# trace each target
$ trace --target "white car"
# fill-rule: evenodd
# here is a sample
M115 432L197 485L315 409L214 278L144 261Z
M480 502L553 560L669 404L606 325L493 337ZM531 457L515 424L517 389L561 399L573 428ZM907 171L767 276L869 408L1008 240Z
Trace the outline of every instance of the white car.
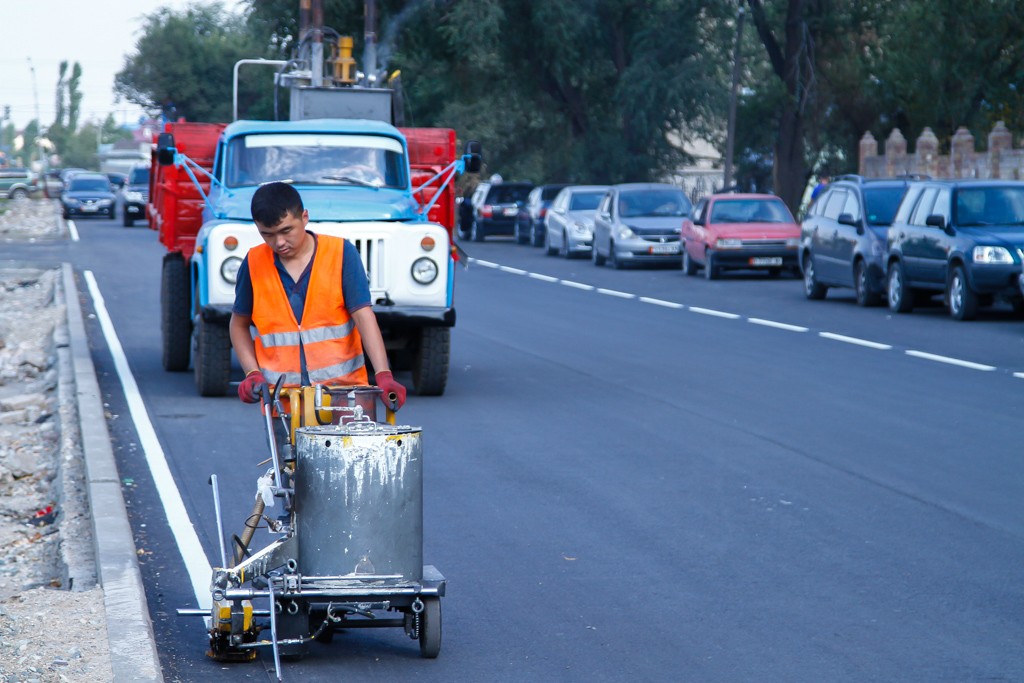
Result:
M558 254L566 258L571 258L577 255L590 255L593 238L593 216L608 187L595 185L578 185L563 188L553 201L544 219L546 235L545 239L546 251L548 255Z

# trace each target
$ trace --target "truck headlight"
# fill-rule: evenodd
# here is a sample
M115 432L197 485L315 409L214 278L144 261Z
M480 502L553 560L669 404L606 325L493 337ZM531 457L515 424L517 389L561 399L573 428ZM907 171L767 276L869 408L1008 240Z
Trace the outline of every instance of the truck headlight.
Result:
M1011 254L1006 248L997 246L978 246L973 248L972 258L975 263L986 264L1013 264L1013 259Z
M234 284L237 282L237 274L242 263L242 259L238 257L232 256L227 259L221 264L220 271L222 278L229 283Z
M439 270L438 265L431 259L426 257L422 257L414 261L411 268L411 274L413 278L417 283L425 285L432 283L437 278Z

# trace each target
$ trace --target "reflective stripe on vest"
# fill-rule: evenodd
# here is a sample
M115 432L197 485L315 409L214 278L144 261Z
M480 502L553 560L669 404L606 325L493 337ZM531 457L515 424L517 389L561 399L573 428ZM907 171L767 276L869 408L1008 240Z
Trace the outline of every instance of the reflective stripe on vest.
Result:
M354 385L367 385L367 379L360 335L346 308L341 284L344 255L344 239L318 234L302 316L302 325L297 322L275 264L273 251L265 244L252 248L248 253L249 266L253 287L252 333L258 362L269 383L273 384L283 374L285 387L301 385L300 360L300 345L304 353L310 383Z

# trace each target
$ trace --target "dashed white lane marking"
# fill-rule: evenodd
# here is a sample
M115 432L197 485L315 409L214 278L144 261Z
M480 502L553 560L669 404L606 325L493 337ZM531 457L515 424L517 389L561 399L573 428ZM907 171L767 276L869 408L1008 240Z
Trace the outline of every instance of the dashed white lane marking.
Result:
M73 220L67 220L67 224L69 232L71 236L72 241L79 242L79 234L76 226Z
M635 294L613 290L601 288L597 288L595 292L602 294L620 298L625 298L629 299L636 298Z
M499 268L499 264L487 261L476 259L471 257L469 260L470 263L474 263L485 267L494 268Z
M504 272L520 275L525 275L528 271L521 269L511 267L502 265L497 268Z
M956 366L983 371L993 371L997 369L994 366L986 365L944 356L913 350L905 350L906 355Z
M637 298L641 302L660 306L675 309L682 309L686 307L683 304L659 299L641 296Z
M594 286L582 283L561 279L560 284L574 288L583 290L588 291L595 290Z
M190 519L141 395L93 274L87 270L84 276L93 300L96 315L105 338L124 392L129 411L171 530L184 562L198 605L203 608L209 608L211 604L211 594L209 588L211 566L199 540L193 523Z
M828 332L820 332L818 336L828 339L866 347L879 350L891 350L893 346L885 344L862 339L853 337L846 336Z
M1017 372L1013 373L1014 378L1024 379L1024 372Z
M559 281L559 278L554 277L532 272L528 272L528 277L546 282L550 282L555 283Z
M710 309L690 306L689 310L695 313L735 320L741 318L741 315Z
M808 332L810 328L800 326L777 322L769 320L757 318L748 318L748 322L758 325L794 332Z

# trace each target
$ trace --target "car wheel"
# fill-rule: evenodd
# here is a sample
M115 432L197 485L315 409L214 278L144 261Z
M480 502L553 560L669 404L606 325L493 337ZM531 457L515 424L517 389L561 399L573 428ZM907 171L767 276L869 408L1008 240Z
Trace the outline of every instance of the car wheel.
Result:
M529 233L525 233L523 229L521 221L517 220L515 226L514 232L515 236L515 242L518 244L527 244L530 238Z
M854 279L856 299L858 305L864 307L876 306L880 303L881 297L879 293L871 289L868 274L868 270L866 265L863 260L858 260L854 269Z
M545 232L544 236L544 240L545 254L548 256L553 256L557 254L557 249L551 245L550 232Z
M957 265L953 269L949 277L947 285L947 296L950 314L955 320L967 321L976 318L979 305L978 295L971 289L967 280L965 271L963 266Z
M539 229L535 224L531 223L530 240L533 247L543 247L546 240L546 227L542 224Z
M471 229L471 237L472 241L477 242L484 242L485 236L478 222L474 220Z
M690 276L696 275L698 269L697 265L690 256L685 244L683 247L682 266L685 275Z
M616 252L614 242L610 242L609 247L609 264L613 269L618 270L622 270L625 264L616 256Z
M714 253L710 251L706 251L705 254L704 275L706 280L716 280L719 276L719 267L716 265Z
M27 191L23 188L17 188L11 192L10 197L12 199L26 199L29 195Z
M567 259L571 258L571 253L569 249L569 245L566 231L563 231L561 236L562 242L559 251L559 255L564 258Z
M914 301L914 294L906 285L902 266L899 261L894 261L889 267L887 287L888 305L889 309L894 312L907 313L913 309Z
M592 257L592 261L595 266L603 266L605 263L605 257L599 253L597 245L595 240L592 246L592 250L591 255Z
M815 271L813 255L808 255L804 257L803 268L803 275L805 294L806 298L813 300L820 300L825 298L828 288L817 280Z

